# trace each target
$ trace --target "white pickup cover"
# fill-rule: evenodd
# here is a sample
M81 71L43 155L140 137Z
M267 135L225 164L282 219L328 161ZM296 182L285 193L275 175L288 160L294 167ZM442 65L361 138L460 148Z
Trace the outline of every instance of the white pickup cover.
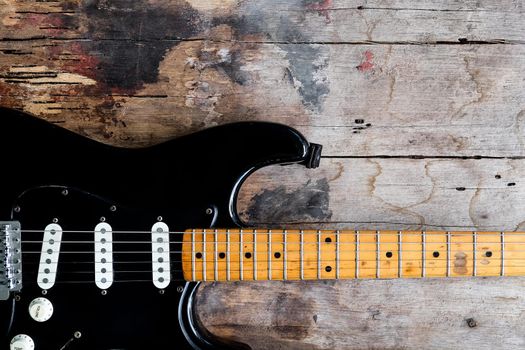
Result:
M151 232L152 232L152 267L153 283L157 288L162 289L166 288L169 284L171 279L170 266L170 251L169 228L164 222L158 222L153 225Z
M55 283L57 271L59 256L63 230L61 226L55 223L46 226L43 237L37 281L39 287L45 290L52 288Z
M102 222L97 225L94 232L95 238L95 282L98 288L103 289L107 289L112 285L114 273L113 272L113 245L112 228L108 223Z

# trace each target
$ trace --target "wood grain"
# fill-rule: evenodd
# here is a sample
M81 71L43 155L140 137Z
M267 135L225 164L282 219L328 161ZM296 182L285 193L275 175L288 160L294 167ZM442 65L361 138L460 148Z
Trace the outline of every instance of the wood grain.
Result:
M156 143L214 125L241 120L270 120L295 126L312 141L326 146L320 169L306 170L300 167L273 167L256 172L243 187L238 207L248 224L295 227L379 229L478 230L525 230L523 121L525 116L524 0L411 1L405 0L279 0L177 1L157 0L117 1L69 1L0 0L0 105L21 109L84 135L110 144L133 147ZM435 349L524 348L522 278L490 278L459 281L356 281L346 282L205 284L198 294L198 317L213 334L249 344L252 348L345 349Z

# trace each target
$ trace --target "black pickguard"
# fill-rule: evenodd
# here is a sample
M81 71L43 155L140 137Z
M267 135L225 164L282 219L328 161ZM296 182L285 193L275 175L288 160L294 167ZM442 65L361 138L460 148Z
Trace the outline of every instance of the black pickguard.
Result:
M283 125L257 122L236 123L213 128L152 147L139 149L116 148L98 143L53 125L16 111L0 109L0 148L2 167L0 186L0 221L15 220L22 222L23 290L8 301L0 301L1 348L8 348L10 339L16 334L27 334L34 339L37 349L164 349L238 347L243 345L224 343L201 330L193 315L193 294L199 284L183 282L179 257L181 233L171 235L171 284L161 292L151 283L151 237L148 233L160 217L175 233L190 228L230 227L243 225L236 212L236 197L241 184L249 174L261 167L272 164L302 163L309 167L317 167L320 155L320 145L311 145L296 131ZM42 291L36 284L43 229L55 219L64 229L56 284L45 295L56 308L50 321L40 323L30 319L27 306L34 298L43 296ZM92 230L102 219L111 224L113 229L115 272L115 281L104 296L94 282L93 234L85 231Z

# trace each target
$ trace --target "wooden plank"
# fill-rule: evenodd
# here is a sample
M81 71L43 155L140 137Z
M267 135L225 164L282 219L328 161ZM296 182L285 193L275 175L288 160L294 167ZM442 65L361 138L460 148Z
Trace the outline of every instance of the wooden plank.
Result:
M525 165L522 160L502 159L399 159L367 158L361 159L322 159L320 169L311 170L296 166L263 168L251 176L242 187L238 204L238 209L244 221L255 226L273 225L335 229L363 229L438 230L519 231L525 229L523 221L525 186L522 179L525 172Z
M232 340L246 343L253 349L283 348L290 349L423 349L473 349L487 348L522 349L525 345L524 335L525 330L522 311L525 307L523 295L524 278L478 278L468 277L454 279L370 280L327 282L316 282L312 281L285 283L278 282L236 283L234 289L228 284L205 284L197 294L197 315L208 330ZM240 300L250 301L239 305Z
M19 2L3 0L0 32L0 105L19 108L104 142L126 146L151 144L217 124L240 120L271 120L295 126L311 139L325 144L325 154L334 156L375 155L525 156L522 129L525 84L522 79L525 56L523 45L483 45L490 41L523 39L522 1L506 1L498 6L488 2L452 2L412 4L406 1L368 2L364 5L357 1L311 2L289 1L208 3L192 3L196 8L176 2L155 6L142 3L80 6L78 2ZM467 45L411 45L415 43L448 42L459 38L481 41ZM143 22L154 15L159 15L157 26L149 27ZM128 13L117 22L110 22L115 14ZM385 43L381 45L359 45L364 42ZM325 12L333 19L326 24ZM291 21L277 26L276 21Z

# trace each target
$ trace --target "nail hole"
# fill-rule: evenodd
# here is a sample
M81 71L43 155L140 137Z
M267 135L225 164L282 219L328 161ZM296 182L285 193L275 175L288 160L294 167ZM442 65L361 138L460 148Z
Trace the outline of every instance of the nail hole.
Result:
M495 176L496 179L501 179L501 175L498 174L496 175Z
M511 182L506 185L510 187L517 185L515 184L517 183L512 182Z

